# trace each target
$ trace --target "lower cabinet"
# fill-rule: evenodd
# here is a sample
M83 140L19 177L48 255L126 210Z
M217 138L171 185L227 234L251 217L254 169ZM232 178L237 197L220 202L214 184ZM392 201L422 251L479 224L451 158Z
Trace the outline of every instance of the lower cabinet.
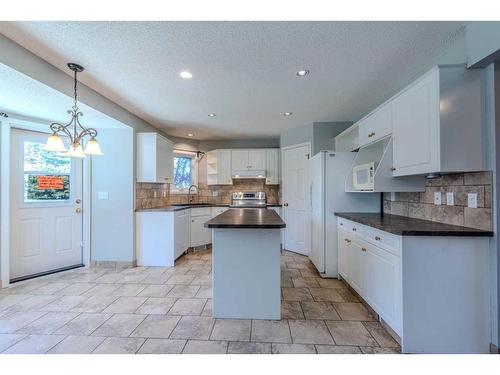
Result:
M212 212L210 207L205 207L201 208L192 208L191 211L190 236L190 246L193 247L204 245L211 243L211 229L205 228L204 224L212 218Z
M190 209L174 212L174 254L176 259L184 253L190 246Z

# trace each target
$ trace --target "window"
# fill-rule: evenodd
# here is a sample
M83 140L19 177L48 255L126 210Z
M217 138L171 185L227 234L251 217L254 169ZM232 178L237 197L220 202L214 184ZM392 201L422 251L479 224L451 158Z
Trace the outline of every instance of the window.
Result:
M24 142L23 149L24 153L23 158L24 182L24 203L31 203L45 201L66 201L70 199L70 185L71 159L52 152L45 151L43 148L44 144L36 142Z
M183 194L187 193L190 186L197 183L197 171L196 154L187 152L174 151L174 160L173 165L174 171L173 175L174 181L171 188L173 193L178 193Z

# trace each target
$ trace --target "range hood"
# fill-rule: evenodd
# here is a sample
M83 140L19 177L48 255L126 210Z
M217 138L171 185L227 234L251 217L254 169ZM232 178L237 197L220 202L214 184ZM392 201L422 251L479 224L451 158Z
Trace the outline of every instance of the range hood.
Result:
M237 178L244 179L254 178L265 179L266 177L266 171L264 170L250 170L244 169L246 170L233 170L232 173L232 178L239 179Z

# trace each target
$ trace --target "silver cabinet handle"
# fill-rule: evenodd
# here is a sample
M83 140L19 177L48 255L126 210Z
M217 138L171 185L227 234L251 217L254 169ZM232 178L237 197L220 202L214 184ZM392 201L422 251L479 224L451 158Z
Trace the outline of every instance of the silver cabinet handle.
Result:
M375 236L375 240L379 241L382 239L378 236Z
M364 252L366 252L366 248L362 247L361 250Z
M351 240L350 240L346 238L344 240L346 241L344 242L351 243Z
M358 230L356 228L352 228L352 231L356 232Z
M375 136L375 132L372 132L368 134L369 139L370 138L374 136Z

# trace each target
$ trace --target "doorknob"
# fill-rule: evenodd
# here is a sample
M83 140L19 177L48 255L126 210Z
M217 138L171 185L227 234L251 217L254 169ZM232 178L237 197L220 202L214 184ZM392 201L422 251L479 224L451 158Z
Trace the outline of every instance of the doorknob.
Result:
M83 210L79 207L78 206L75 210L76 213L81 213L82 211Z
M81 199L76 199L75 203L76 201L76 204L80 204L81 203Z

